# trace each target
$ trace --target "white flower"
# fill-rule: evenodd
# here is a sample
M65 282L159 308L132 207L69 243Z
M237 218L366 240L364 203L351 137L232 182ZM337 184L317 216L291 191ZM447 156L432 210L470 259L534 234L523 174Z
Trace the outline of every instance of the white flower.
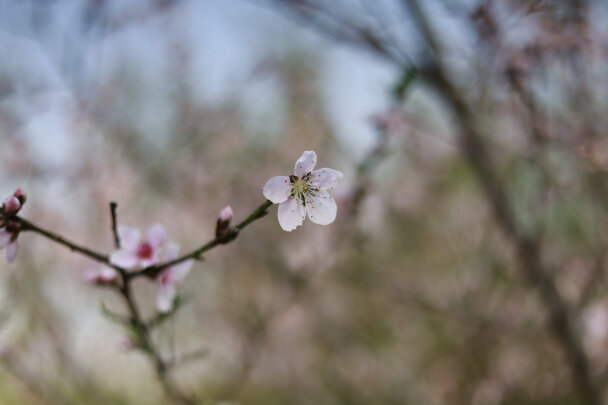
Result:
M172 310L175 297L177 292L176 289L176 285L186 277L190 271L192 264L191 260L186 261L172 266L163 271L158 277L158 287L156 304L159 312L166 313ZM172 261L178 257L179 247L176 243L169 243L165 251L163 261L166 262Z
M336 219L337 207L334 199L327 190L332 190L343 176L340 171L328 168L313 170L317 162L317 157L315 151L305 151L295 163L294 174L290 176L276 176L267 181L263 189L264 196L273 203L279 204L278 213L278 220L283 230L291 231L301 225L307 214L312 222L323 225L331 224Z
M121 244L121 248L110 255L110 263L126 268L132 268L138 265L142 267L146 267L157 263L159 259L160 251L166 240L166 233L165 228L159 223L153 225L149 228L144 238L138 229L128 226L118 226L118 233Z

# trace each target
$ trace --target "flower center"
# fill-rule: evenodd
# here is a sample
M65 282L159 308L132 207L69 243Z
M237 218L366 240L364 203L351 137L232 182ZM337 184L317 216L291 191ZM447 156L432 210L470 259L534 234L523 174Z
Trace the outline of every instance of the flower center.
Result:
M296 195L298 195L303 194L307 192L309 188L309 186L308 182L304 179L302 179L296 178L292 184L292 192Z
M137 255L139 259L151 259L153 254L153 249L151 245L147 242L145 242L140 244L137 250Z
M307 197L317 195L315 194L318 189L311 185L310 180L310 173L309 173L300 178L294 175L290 176L290 180L292 188L291 195L295 197L304 206L306 206Z

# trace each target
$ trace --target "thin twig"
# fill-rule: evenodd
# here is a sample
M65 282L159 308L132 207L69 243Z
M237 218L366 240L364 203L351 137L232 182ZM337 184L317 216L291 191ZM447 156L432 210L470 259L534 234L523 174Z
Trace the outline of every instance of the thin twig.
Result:
M254 221L263 217L268 213L267 209L272 205L272 201L266 200L263 204L258 207L255 211L244 220L233 228L229 230L225 234L215 238L196 249L176 259L160 264L150 266L135 272L128 273L127 278L135 278L143 276L154 278L165 269L188 260L199 260L204 253L221 244L225 244L231 242L237 237L239 232Z
M107 265L119 271L125 272L125 269L109 262L109 256L79 245L57 234L42 228L19 216L15 216L10 219L18 221L21 227L21 231L30 231L41 235L59 244L64 246L73 251L79 253L92 259Z
M128 272L125 268L111 263L108 255L97 252L73 242L62 236L42 228L19 216L13 216L11 219L18 221L21 227L21 231L30 231L41 235L69 249L115 269L129 279L145 276L153 278L165 269L188 260L200 260L202 255L213 248L221 244L229 243L237 237L239 232L254 221L263 217L269 212L267 210L273 203L267 200L255 210L244 220L233 228L228 231L225 235L215 238L196 249L174 260L156 265L150 266L135 272Z
M320 30L325 36L338 42L364 48L373 54L402 66L413 66L411 59L407 53L389 40L384 34L373 27L351 25L344 18L328 9L309 2L305 2L290 0L286 1L248 0L249 2L265 7L275 7L280 10L282 14L302 25L312 26Z
M120 290L129 310L131 317L131 326L137 335L139 346L148 356L153 364L157 375L168 396L176 403L183 405L194 405L196 401L182 393L178 387L176 386L168 372L168 365L162 358L159 352L151 338L149 328L143 320L132 293L130 280L123 273L123 285Z
M111 202L110 205L110 212L112 224L112 230L114 241L114 246L116 249L120 249L120 240L117 227L117 203L115 202Z

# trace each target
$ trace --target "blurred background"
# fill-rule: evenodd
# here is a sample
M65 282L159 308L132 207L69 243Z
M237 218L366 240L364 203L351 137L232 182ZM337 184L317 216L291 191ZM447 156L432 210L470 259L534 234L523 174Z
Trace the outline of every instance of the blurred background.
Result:
M230 203L239 222L263 202L262 187L270 176L289 174L303 150L316 150L320 166L338 169L346 175L334 195L339 205L337 221L326 228L308 222L290 234L280 229L273 206L269 215L244 230L236 241L208 252L179 290L186 303L152 335L166 358L203 354L171 370L179 387L203 404L478 404L599 404L608 375L608 297L606 287L608 129L608 6L604 1L436 0L421 2L422 15L416 14L415 2L396 0L0 0L0 192L8 196L18 185L26 189L29 201L20 214L35 223L105 253L113 250L108 203L117 201L119 223L143 228L160 221L185 252L213 238L218 212ZM0 260L0 404L163 404L169 402L145 354L128 348L126 331L102 315L102 306L124 314L124 304L114 292L84 283L83 274L100 266L36 235L24 233L15 264ZM134 290L145 317L154 316L156 283L138 278ZM494 188L508 208L515 231L509 230L491 198ZM487 147L474 154L461 136L468 131L477 134ZM432 75L439 68L458 94L451 97ZM540 263L540 279L528 276L527 259ZM452 113L455 98L467 106L467 115ZM538 248L523 254L517 248L530 238ZM433 43L421 28L426 21L436 37Z

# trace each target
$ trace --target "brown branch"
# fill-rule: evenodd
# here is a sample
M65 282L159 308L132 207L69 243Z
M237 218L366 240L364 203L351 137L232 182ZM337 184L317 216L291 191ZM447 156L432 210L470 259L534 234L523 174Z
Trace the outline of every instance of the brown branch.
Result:
M221 244L226 244L234 240L238 235L240 231L256 220L265 216L273 202L267 200L255 210L245 219L222 235L217 237L204 245L174 260L133 272L111 263L108 255L100 253L75 243L55 233L42 228L19 216L10 216L10 220L16 221L19 225L21 231L28 231L40 234L50 240L82 255L115 269L119 275L120 283L111 284L123 299L127 307L129 314L128 318L112 314L115 319L127 324L135 334L137 339L137 346L149 357L153 364L157 375L165 391L172 401L181 405L191 405L197 402L183 394L173 381L168 372L176 360L167 361L163 359L151 338L150 331L158 322L146 322L142 317L132 292L131 283L136 277L143 276L153 278L163 270L169 267L191 259L200 259L202 254ZM117 203L111 202L110 209L115 248L120 248L120 243L117 230ZM0 207L0 215L5 216L3 211Z
M10 219L17 221L20 225L21 231L30 231L41 235L52 241L70 249L71 251L76 252L115 269L120 272L125 272L126 270L119 266L110 263L109 256L95 251L77 244L57 234L42 228L19 216L15 216Z
M267 210L273 203L267 200L255 210L244 220L234 227L228 230L224 235L217 237L198 248L176 259L156 265L150 266L140 270L132 272L128 272L125 268L111 263L108 255L100 253L71 241L60 235L42 228L19 216L12 216L11 219L17 221L20 225L22 231L30 231L41 235L52 241L68 248L69 249L115 269L124 277L128 280L142 276L153 278L165 269L188 260L199 260L203 254L215 247L222 244L226 244L232 241L237 237L239 232L256 220L261 218L268 214ZM113 224L116 220L115 211L115 202L111 209Z
M160 264L150 266L135 272L128 273L126 278L130 279L145 276L150 278L154 278L164 270L170 267L181 263L188 260L199 260L204 253L219 245L229 243L238 237L239 232L254 221L263 217L268 213L267 209L272 205L272 201L266 200L263 204L258 207L255 211L244 220L233 228L229 229L226 233L211 240L200 247L176 259Z

